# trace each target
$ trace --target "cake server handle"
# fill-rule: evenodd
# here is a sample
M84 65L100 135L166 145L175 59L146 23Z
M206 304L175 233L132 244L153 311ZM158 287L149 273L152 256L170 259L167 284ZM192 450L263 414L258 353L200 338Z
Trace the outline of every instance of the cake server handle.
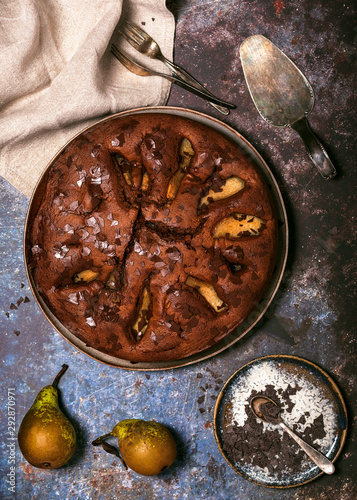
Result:
M324 147L312 131L305 116L291 125L291 128L295 130L300 136L313 163L317 168L322 177L326 180L333 179L336 175L336 170Z

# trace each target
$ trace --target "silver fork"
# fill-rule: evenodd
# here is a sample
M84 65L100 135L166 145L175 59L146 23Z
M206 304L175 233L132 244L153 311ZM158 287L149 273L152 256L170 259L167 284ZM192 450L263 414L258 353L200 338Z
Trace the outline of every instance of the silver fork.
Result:
M226 108L230 108L234 107L232 104L228 103L206 93L186 82L182 80L174 74L171 75L158 72L147 68L134 61L127 55L122 52L113 44L111 46L111 52L128 70L137 75L142 76L159 76L165 78L179 86L195 94L211 103L221 107L225 107L227 115L230 111Z
M165 57L156 41L142 29L127 22L119 27L118 31L133 47L141 53L153 59L160 60L171 70L172 74L211 97L216 97L202 85L184 69L170 61ZM229 114L227 103L223 106L210 102L213 107L225 115ZM236 107L231 104L229 107L232 109Z

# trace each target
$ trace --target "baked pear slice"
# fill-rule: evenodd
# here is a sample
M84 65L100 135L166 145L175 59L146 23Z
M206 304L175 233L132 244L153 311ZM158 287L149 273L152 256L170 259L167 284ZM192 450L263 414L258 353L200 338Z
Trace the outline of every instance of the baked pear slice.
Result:
M192 276L188 276L186 280L186 285L196 289L200 294L213 309L218 313L228 308L227 304L222 301L218 295L213 285L210 283Z
M255 216L238 213L233 213L233 214L225 218L218 223L214 229L213 238L218 238L237 239L246 236L258 236L265 224L265 221Z

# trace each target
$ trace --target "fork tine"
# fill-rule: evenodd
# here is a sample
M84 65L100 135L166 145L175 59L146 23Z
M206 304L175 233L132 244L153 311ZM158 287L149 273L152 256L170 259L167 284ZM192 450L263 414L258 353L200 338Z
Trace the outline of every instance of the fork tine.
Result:
M128 58L113 44L112 44L110 49L112 54L123 64L127 67L127 65L129 62Z
M127 20L125 23L125 24L131 32L132 33L139 37L141 41L145 40L145 36L148 34L135 25L130 24Z
M122 36L132 45L136 48L138 48L143 40L142 36L134 29L134 27L127 22L124 22L126 23L119 27L119 31Z
M113 44L112 44L110 49L112 54L128 69L128 60L120 50Z
M139 46L140 42L137 38L133 36L133 34L124 27L126 26L123 26L118 29L118 30L125 40L129 42L133 47L137 49Z
M111 52L129 71L139 76L150 76L150 74L147 69L132 60L118 49L113 43L111 46Z

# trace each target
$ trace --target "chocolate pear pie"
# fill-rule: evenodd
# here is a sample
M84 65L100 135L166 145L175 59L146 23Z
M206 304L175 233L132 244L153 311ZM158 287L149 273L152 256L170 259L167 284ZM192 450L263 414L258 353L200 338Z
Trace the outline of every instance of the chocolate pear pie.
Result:
M135 362L151 362L182 359L214 345L241 323L258 304L272 276L277 252L277 222L269 191L256 167L238 146L212 128L189 119L162 113L144 113L139 116L132 114L103 121L86 130L67 145L51 164L38 187L37 199L28 226L26 247L29 272L41 297L61 323L88 346L115 357Z

